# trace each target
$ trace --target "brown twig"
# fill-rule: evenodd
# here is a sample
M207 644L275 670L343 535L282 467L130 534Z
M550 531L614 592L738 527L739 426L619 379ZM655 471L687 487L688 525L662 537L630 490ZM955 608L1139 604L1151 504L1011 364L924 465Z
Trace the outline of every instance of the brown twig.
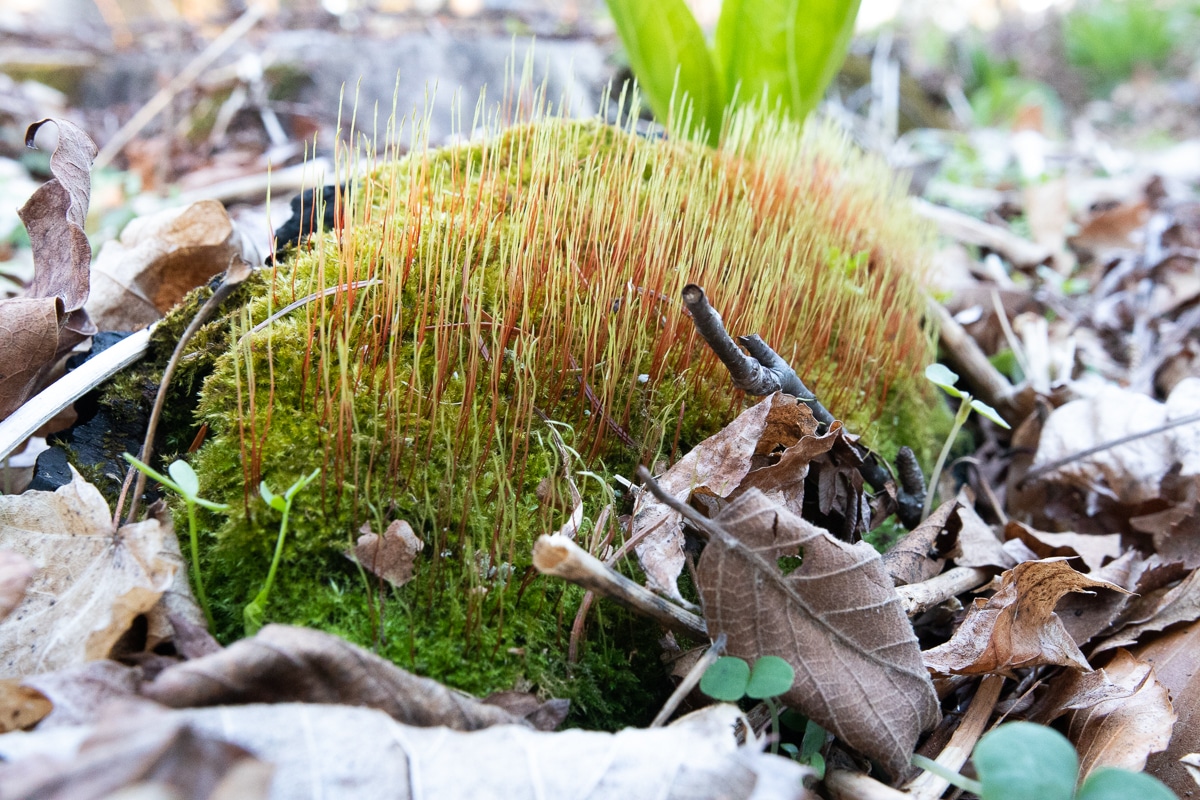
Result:
M149 464L152 457L158 422L165 404L168 387L188 342L212 314L253 271L253 266L239 257L235 256L221 283L198 311L180 338L164 370L156 398L147 426L147 432L138 458L145 464ZM135 522L140 499L145 489L146 475L139 471L131 500L127 523Z
M533 551L533 564L540 572L567 580L651 618L670 629L698 639L707 640L708 634L704 619L666 600L610 568L566 537L543 535L536 542Z

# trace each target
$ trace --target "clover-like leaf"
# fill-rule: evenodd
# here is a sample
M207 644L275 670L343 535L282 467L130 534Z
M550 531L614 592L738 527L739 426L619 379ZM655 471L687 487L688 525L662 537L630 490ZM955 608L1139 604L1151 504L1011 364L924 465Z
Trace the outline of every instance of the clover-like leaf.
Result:
M745 660L735 657L721 657L705 671L700 683L700 690L714 699L727 702L736 702L745 696L751 673L750 667Z
M779 696L785 693L791 688L795 678L795 671L786 660L777 656L767 655L759 658L754 664L750 672L748 684L745 689L746 696L755 699L762 699Z
M1128 800L1133 797L1142 800L1176 800L1176 795L1163 783L1151 775L1110 767L1096 769L1085 781L1076 796L1076 800Z
M983 786L982 800L1073 800L1078 766L1078 759L1074 748L1062 734L1048 727L1027 722L1012 722L1001 725L981 738L974 752L974 764Z

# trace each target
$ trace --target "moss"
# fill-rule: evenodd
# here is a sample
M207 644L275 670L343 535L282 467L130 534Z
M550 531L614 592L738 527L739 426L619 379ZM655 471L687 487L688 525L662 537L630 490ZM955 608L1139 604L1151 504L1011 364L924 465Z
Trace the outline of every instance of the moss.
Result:
M659 458L676 458L731 419L744 405L678 305L679 289L689 281L704 285L734 333L758 332L792 363L829 406L891 452L905 426L925 426L936 408L920 374L932 351L920 321L924 233L882 164L861 158L827 129L796 130L742 117L719 152L679 142L650 141L598 124L543 120L473 145L416 153L378 168L357 186L342 230L317 239L252 289L253 298L202 346L205 353L222 350L202 387L199 414L211 433L194 460L204 495L234 506L228 518L204 516L204 568L222 639L241 635L241 608L262 586L279 520L257 494L260 480L278 492L319 466L322 478L296 498L285 559L266 618L331 629L421 673L477 694L518 685L576 700L576 722L614 728L653 713L663 685L652 628L605 604L592 611L578 664L566 663L566 641L583 592L532 572L530 551L536 535L559 528L567 512L539 504L535 489L542 479L590 470L609 480ZM379 530L393 519L406 519L426 544L411 584L384 591L342 556L365 522ZM576 477L584 493L584 518L594 521L611 495ZM280 307L329 287L335 289L249 334Z

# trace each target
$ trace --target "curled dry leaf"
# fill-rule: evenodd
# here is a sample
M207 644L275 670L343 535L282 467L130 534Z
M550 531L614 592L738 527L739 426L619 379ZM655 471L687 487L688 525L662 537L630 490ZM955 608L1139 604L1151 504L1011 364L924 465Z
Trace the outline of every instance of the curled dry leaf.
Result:
M240 640L221 652L169 667L141 690L144 696L174 708L210 705L297 701L365 706L378 709L407 725L442 726L458 730L474 730L498 724L520 724L522 719L506 711L408 672L375 655L333 635L309 629L269 624L252 638Z
M1104 588L1120 592L1126 591L1108 582L1094 579L1077 572L1062 559L1023 562L1000 576L1001 587L991 598L975 600L966 617L949 641L924 653L925 664L932 670L942 674L998 674L1012 677L1015 669L1050 664L1071 666L1084 670L1092 669L1054 610L1060 598L1070 592L1084 592L1093 588Z
M406 520L395 520L390 524L382 537L372 532L368 523L363 525L354 550L346 553L347 557L358 563L369 572L397 587L402 586L412 579L416 557L425 545Z
M615 734L577 730L547 733L516 725L471 732L403 726L377 710L334 705L285 704L163 711L149 719L169 730L179 726L207 740L224 740L275 766L273 798L340 797L370 800L513 798L655 798L659 800L818 800L802 783L811 770L790 760L760 752L761 742L739 746L732 733L741 713L729 705L713 706L666 728L625 730ZM83 757L77 742L95 729L86 728L0 737L0 756L13 762L5 769L17 771L43 753L66 761Z
M961 567L997 567L1003 569L1014 566L1018 561L1012 554L1005 550L1000 539L993 530L979 515L974 508L974 497L964 489L957 497L958 506L956 514L960 520L959 541L959 551L954 557L955 565Z
M115 701L136 701L141 679L141 670L111 660L101 659L26 678L21 682L23 686L37 691L53 705L53 710L39 725L39 729L101 722L101 710L109 703ZM148 705L150 701L141 701Z
M0 621L7 617L22 601L26 591L36 572L33 563L23 556L10 550L0 550Z
M1133 657L1128 651L1121 649L1103 670L1111 682L1127 692L1127 696L1103 701L1071 712L1068 717L1068 736L1080 754L1080 780L1085 779L1095 768L1109 766L1140 772L1144 769L1148 755L1166 750L1177 718L1166 688L1158 681L1152 666Z
M917 527L906 535L883 555L883 563L896 586L920 583L941 573L947 558L958 551L958 538L962 525L961 518L955 513L959 507L958 501L954 500L943 504Z
M718 433L700 443L668 470L657 482L664 492L684 504L695 490L714 497L725 498L737 490L750 470L770 466L770 454L780 447L789 447L816 430L816 423L808 409L794 397L777 392L745 411ZM650 586L673 597L680 597L676 583L684 565L682 516L647 492L638 496L631 525L631 537L640 540L635 549ZM776 485L802 483L804 475L786 481L776 473L771 480Z
M50 121L58 128L59 141L50 161L51 180L40 186L18 212L29 234L35 272L25 297L0 300L0 420L8 416L40 389L58 358L96 330L82 307L88 296L91 250L84 228L90 193L90 168L97 151L91 139L73 123L58 119L44 119L30 126L25 137L30 147L39 128Z
M1161 631L1172 625L1183 622L1193 622L1200 618L1200 569L1193 571L1180 583L1164 592L1148 594L1131 603L1130 613L1126 615L1132 623L1099 644L1096 649L1097 653L1120 647L1126 647L1135 644L1144 633Z
M257 254L245 252L244 240L220 202L206 199L178 209L170 209L131 221L116 240L107 242L100 250L92 270L92 289L87 309L93 320L105 330L138 330L159 319L182 299L186 293L227 269L236 261L262 262Z
M727 653L753 661L764 654L783 657L794 667L797 680L781 701L813 719L851 746L879 761L895 776L906 768L919 734L937 723L940 716L937 698L921 659L920 648L880 557L867 543L846 544L752 490L727 507L715 519L703 522L711 537L701 556L697 572L709 633L728 635ZM777 559L803 551L802 565L785 576L777 565Z
M174 535L169 516L153 517L113 531L110 511L99 491L72 469L73 481L54 492L27 492L21 495L0 497L0 546L22 554L39 568L23 603L0 625L0 678L23 677L108 656L137 617L152 610L182 564L167 551L164 542Z

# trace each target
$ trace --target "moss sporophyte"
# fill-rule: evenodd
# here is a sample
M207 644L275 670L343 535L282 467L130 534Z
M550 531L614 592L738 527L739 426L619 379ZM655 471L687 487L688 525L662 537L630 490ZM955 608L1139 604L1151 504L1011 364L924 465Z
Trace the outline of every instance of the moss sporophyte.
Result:
M210 433L192 462L207 495L230 506L228 514L201 513L201 564L219 633L227 639L243 633L243 608L257 593L281 541L275 586L254 610L264 620L317 626L372 646L402 665L468 691L485 692L518 685L569 698L590 724L629 724L656 708L656 631L603 604L588 619L588 637L576 664L566 664L568 630L583 591L534 573L529 552L536 535L557 529L572 510L536 500L539 481L584 472L608 481L640 464L678 457L745 407L681 309L680 290L687 282L703 285L732 331L757 332L790 362L827 405L885 454L927 426L936 404L920 370L932 359L931 335L920 322L928 237L883 162L860 154L826 125L799 126L743 111L730 118L720 148L638 137L625 128L544 115L471 144L432 150L417 143L406 157L378 162L347 189L339 230L317 236L268 271L253 300L229 317L231 343L204 384L197 419ZM342 556L363 524L381 533L394 520L405 519L425 544L408 585L390 589ZM320 469L310 486L293 498L286 543L260 485L285 486ZM583 494L585 530L613 493L603 485Z

